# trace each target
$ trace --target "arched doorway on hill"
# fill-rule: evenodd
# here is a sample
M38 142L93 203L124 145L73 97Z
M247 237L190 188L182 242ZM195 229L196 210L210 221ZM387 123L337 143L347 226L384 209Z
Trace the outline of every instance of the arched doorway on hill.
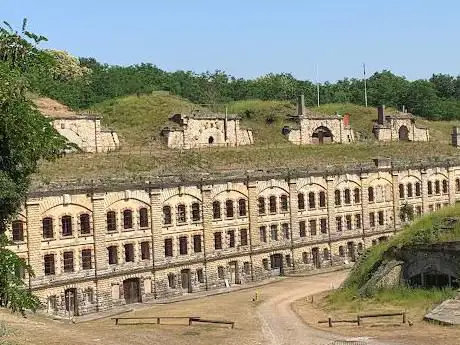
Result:
M399 129L399 140L402 141L409 141L409 131L407 127L408 126L402 125Z
M312 136L312 142L315 144L333 143L333 137L332 133L330 129L324 126L319 126L321 127L316 128L313 133Z

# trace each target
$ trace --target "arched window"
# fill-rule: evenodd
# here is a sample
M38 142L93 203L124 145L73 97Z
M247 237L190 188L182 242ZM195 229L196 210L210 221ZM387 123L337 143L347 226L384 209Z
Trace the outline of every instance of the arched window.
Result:
M22 221L18 221L18 220L12 222L12 237L13 241L24 241L24 222Z
M200 206L198 202L194 202L196 203L192 203L191 207L192 217L192 221L196 222L201 220L200 211Z
M455 181L456 189L457 192L460 192L460 180L458 177Z
M405 196L404 184L403 186L403 184L399 184L399 196L402 200Z
M441 181L437 180L435 182L435 194L440 194L441 190L440 186L440 182Z
M259 197L258 200L258 209L259 215L264 215L266 213L265 202L265 198L263 197Z
M443 180L442 183L442 192L443 194L447 194L448 192L448 182L447 180Z
M407 197L413 197L413 188L411 183L408 183L407 186Z
M344 192L344 203L348 205L349 204L351 203L351 196L350 189L345 189Z
M420 182L416 182L415 185L415 195L417 196L421 196L421 186Z
M287 195L284 194L280 196L280 207L282 212L287 212L288 210L288 199Z
M171 207L169 206L164 206L163 209L163 223L166 225L172 224L172 218Z
M329 260L329 250L326 248L324 248L323 251L323 259L325 260Z
M315 193L313 192L309 192L308 197L309 208L312 209L316 208L316 206Z
M324 191L320 191L319 196L319 206L322 207L326 207L326 198L325 193Z
M345 251L343 246L339 246L339 256L344 257L345 255Z
M91 233L90 220L90 215L86 213L82 214L81 214L79 218L80 218L80 233L83 234L89 234Z
M238 200L238 206L239 216L241 217L245 217L247 214L246 200L242 198Z
M233 201L229 199L229 200L226 201L226 217L229 218L233 218L234 216L234 206Z
M372 187L368 187L368 201L370 202L374 202L374 188Z
M148 213L148 209L144 207L139 209L139 226L143 228L148 227L149 225Z
M335 204L336 206L340 206L341 204L341 194L340 190L335 190Z
M432 181L428 181L427 184L427 189L428 195L432 195L433 193L433 188Z
M62 233L62 235L65 236L72 236L72 217L68 215L61 217Z
M110 211L106 213L107 231L115 231L117 230L116 221L116 214L114 211Z
M218 201L214 201L213 204L213 219L221 219L221 203Z
M123 228L126 229L132 229L133 227L132 210L128 209L127 209L123 211Z
M303 193L299 193L298 196L298 209L300 210L304 210L305 208L305 198Z
M187 218L186 215L186 206L183 204L179 204L177 207L177 223L186 223Z
M270 196L269 201L269 212L271 213L275 213L277 212L277 208L276 197L274 196Z
M354 191L354 203L356 204L360 203L360 190L359 188L355 188Z

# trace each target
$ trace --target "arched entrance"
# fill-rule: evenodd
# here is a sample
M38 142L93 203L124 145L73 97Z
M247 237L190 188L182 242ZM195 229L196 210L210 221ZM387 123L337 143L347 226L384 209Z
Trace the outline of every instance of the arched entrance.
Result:
M65 303L66 311L72 316L78 316L78 300L77 289L75 288L70 288L65 290Z
M212 136L211 135L208 139L208 144L213 144L214 142L214 137Z
M409 141L409 132L408 128L404 125L402 125L399 129L399 140L402 141Z
M283 273L283 258L281 254L274 254L270 256L270 260L271 264L272 275L282 275Z
M140 283L140 279L138 278L132 278L123 281L123 285L124 297L126 304L141 302Z
M333 143L333 137L332 133L329 128L328 128L324 126L321 126L314 130L314 131L312 135L312 142L315 144Z

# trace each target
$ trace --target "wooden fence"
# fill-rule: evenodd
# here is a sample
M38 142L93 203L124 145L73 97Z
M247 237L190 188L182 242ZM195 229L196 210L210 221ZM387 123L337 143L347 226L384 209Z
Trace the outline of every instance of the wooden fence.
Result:
M384 313L362 314L358 314L356 319L344 319L340 320L340 319L335 320L330 317L326 320L321 320L317 322L320 324L325 324L327 323L329 327L332 327L334 323L357 323L358 326L361 326L363 319L370 318L388 317L395 316L402 316L402 323L407 323L406 312L389 312L388 313Z

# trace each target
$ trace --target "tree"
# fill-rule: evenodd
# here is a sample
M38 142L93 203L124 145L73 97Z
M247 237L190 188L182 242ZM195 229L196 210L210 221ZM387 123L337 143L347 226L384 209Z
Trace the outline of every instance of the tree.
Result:
M53 159L65 146L65 141L52 127L47 119L40 114L26 96L30 85L27 78L29 74L44 67L49 68L52 58L38 49L36 44L46 39L26 31L26 20L24 20L21 33L12 30L11 26L5 22L5 27L0 27L0 231L0 306L7 307L14 311L18 311L24 314L25 309L35 310L39 305L39 301L27 288L23 280L15 275L15 271L25 270L33 277L33 273L30 267L12 251L7 248L10 243L6 234L6 230L10 221L17 213L25 199L30 182L30 176L37 171L39 160L44 159Z

